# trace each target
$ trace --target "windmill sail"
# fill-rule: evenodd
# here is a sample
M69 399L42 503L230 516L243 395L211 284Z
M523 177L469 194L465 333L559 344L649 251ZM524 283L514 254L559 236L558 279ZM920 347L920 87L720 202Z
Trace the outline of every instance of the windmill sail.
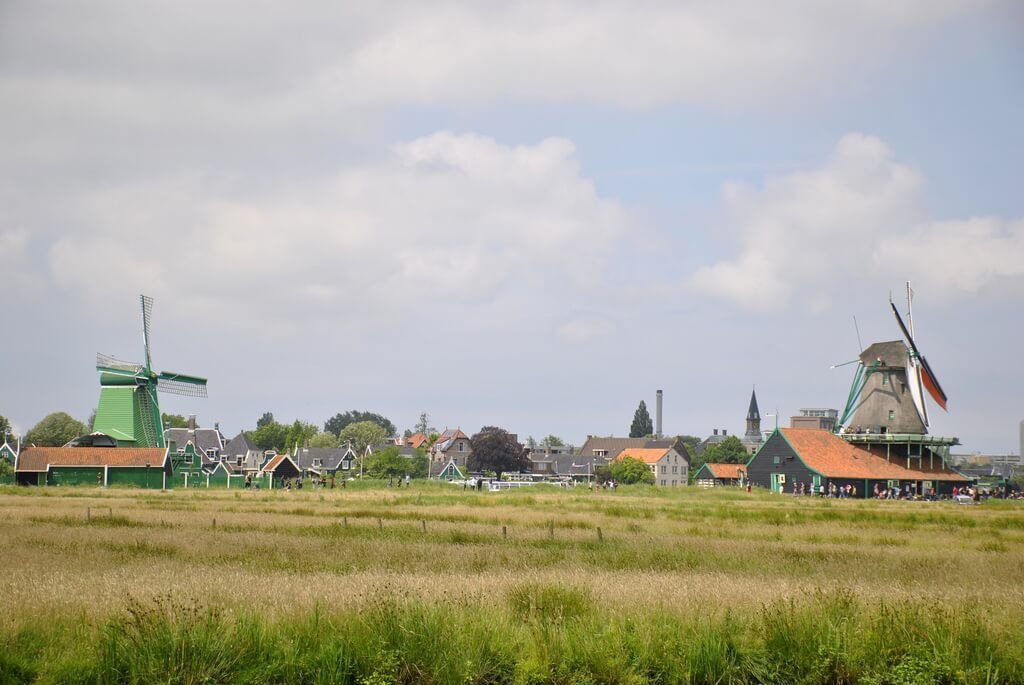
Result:
M906 368L908 385L914 404L918 411L926 428L930 425L926 406L923 395L921 367L916 358L912 355L908 355Z
M172 394L193 397L207 397L207 392L206 387L207 379L168 372L162 372L157 378L157 387L158 391Z
M153 302L152 298L144 295L140 295L140 301L142 310L143 322L143 333L144 343L145 365L147 371L151 370L150 336L151 328L151 318Z
M920 352L911 334L908 330L894 304L889 302L898 324L912 352L911 356L916 370L915 377L919 378L923 387L943 410L947 410L948 399L927 361ZM923 412L922 416L927 417ZM915 396L915 405L917 400Z

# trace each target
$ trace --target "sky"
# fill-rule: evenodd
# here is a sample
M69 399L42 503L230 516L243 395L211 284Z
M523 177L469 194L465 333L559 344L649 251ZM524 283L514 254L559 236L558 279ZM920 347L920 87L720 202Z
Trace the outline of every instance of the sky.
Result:
M917 340L950 398L948 414L932 406L932 433L960 436L963 452L1016 453L1024 403L1024 125L1024 12L1017 3L945 0L869 0L859 3L554 1L538 3L32 2L0 1L0 264L0 409L22 432L53 410L87 418L99 395L94 353L141 360L140 292L154 297L152 351L155 368L209 377L208 399L165 396L161 406L234 434L269 410L280 421L322 422L337 412L358 408L383 413L403 430L427 411L435 428L498 425L524 437L555 434L578 445L588 434L627 435L637 403L665 392L665 433L706 436L716 428L741 433L753 386L763 412L783 424L802 407L844 407L853 367L861 343L900 338L887 304L913 282Z

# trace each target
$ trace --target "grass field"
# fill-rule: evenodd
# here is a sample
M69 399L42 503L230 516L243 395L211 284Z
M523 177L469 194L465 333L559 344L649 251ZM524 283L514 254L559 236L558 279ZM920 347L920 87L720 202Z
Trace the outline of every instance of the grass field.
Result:
M439 483L419 483L410 491L363 485L335 491L173 491L0 488L0 642L0 682L461 682L864 682L869 683L1024 682L1024 507L1019 503L954 504L815 500L724 490L596 492L539 487L500 493L470 493Z

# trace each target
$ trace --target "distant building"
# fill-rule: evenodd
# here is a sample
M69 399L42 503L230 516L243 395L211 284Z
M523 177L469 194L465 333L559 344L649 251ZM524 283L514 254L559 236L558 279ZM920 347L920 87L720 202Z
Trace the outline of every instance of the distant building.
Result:
M278 454L270 459L261 469L260 475L269 476L272 480L272 488L274 482L280 482L296 478L302 475L301 470L289 454Z
M452 429L446 428L434 442L429 451L432 464L440 465L443 469L450 462L464 472L472 451L469 437L460 428Z
M755 453L764 440L760 427L761 419L756 394L756 390L752 390L748 411L746 418L746 431L742 437L737 435L749 455ZM696 456L702 456L710 446L721 443L729 436L727 429L713 429L713 433L695 447Z
M987 466L1003 465L1018 466L1024 464L1020 455L1016 454L996 455L989 455L976 452L971 453L960 453L950 454L949 458L952 463L956 465L988 467Z
M872 496L875 487L898 487L903 493L909 485L915 495L928 494L933 487L938 494L950 495L954 486L966 485L970 480L947 466L941 455L922 445L918 454L887 457L872 451L873 446L863 447L855 445L829 431L817 429L783 428L774 432L746 466L750 483L780 493L792 493L795 485L802 484L808 488L853 485L857 497Z
M428 436L421 432L418 432L404 439L404 444L414 449L417 449L423 446L429 440Z
M711 487L727 485L740 485L746 474L746 468L744 464L719 463L704 463L694 475L694 483L703 487Z
M220 451L219 459L220 463L225 465L226 471L232 475L251 474L256 474L267 460L265 453L256 446L245 432L241 432L236 436L228 441Z
M16 466L17 458L20 448L20 440L12 441L12 436L4 436L6 438L0 446L0 460L4 460L8 462L12 468Z
M808 428L826 430L834 432L836 424L838 420L838 410L829 408L800 408L798 416L791 417L790 422L790 427L795 428Z
M672 447L663 447L647 448L633 447L622 450L616 459L634 458L644 462L649 466L655 478L655 485L665 487L687 486L689 465L685 457L681 455Z
M530 463L530 476L535 479L584 480L588 481L592 478L597 467L609 464L607 456L584 456L575 454L572 446L560 446L556 447L544 445L529 450L527 455Z
M17 483L24 485L80 485L104 487L112 484L154 489L164 489L172 472L167 448L148 448L104 446L68 446L62 447L24 447L19 454L16 475Z
M347 445L339 448L296 448L292 456L292 460L303 474L307 476L347 475L352 469L356 456L351 447Z
M196 428L194 417L189 418L189 427L183 428L169 428L164 431L165 444L170 450L172 454L176 453L182 455L193 451L201 462L195 466L212 470L220 460L221 454L227 441L217 425L213 428ZM194 450L185 450L190 444Z
M626 438L589 436L577 454L577 457L601 459L605 460L603 465L609 463L619 456L622 451L629 448L668 448L674 446L674 440L661 440L649 438Z

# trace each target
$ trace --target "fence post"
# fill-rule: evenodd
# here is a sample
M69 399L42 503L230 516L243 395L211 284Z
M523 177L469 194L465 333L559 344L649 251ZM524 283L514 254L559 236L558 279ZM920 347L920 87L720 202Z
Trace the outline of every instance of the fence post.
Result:
M602 541L603 540L603 536L601 527L597 527L596 532L597 530L597 535L598 541Z
M112 519L112 508L108 508L108 518Z
M346 516L344 517L343 518L343 525L346 529L348 527L348 523L347 516Z
M91 507L87 507L87 522L90 522L91 520Z
M421 520L422 528L422 532L425 534L427 531L426 522L425 520Z
M380 518L378 518L378 526L379 530L383 531L382 519Z
M549 525L549 538L553 539L554 535L554 522L550 520Z
M502 534L503 540L507 540L507 526L503 524L502 529Z
M216 518L214 517L212 521L212 526L215 530L216 528Z

